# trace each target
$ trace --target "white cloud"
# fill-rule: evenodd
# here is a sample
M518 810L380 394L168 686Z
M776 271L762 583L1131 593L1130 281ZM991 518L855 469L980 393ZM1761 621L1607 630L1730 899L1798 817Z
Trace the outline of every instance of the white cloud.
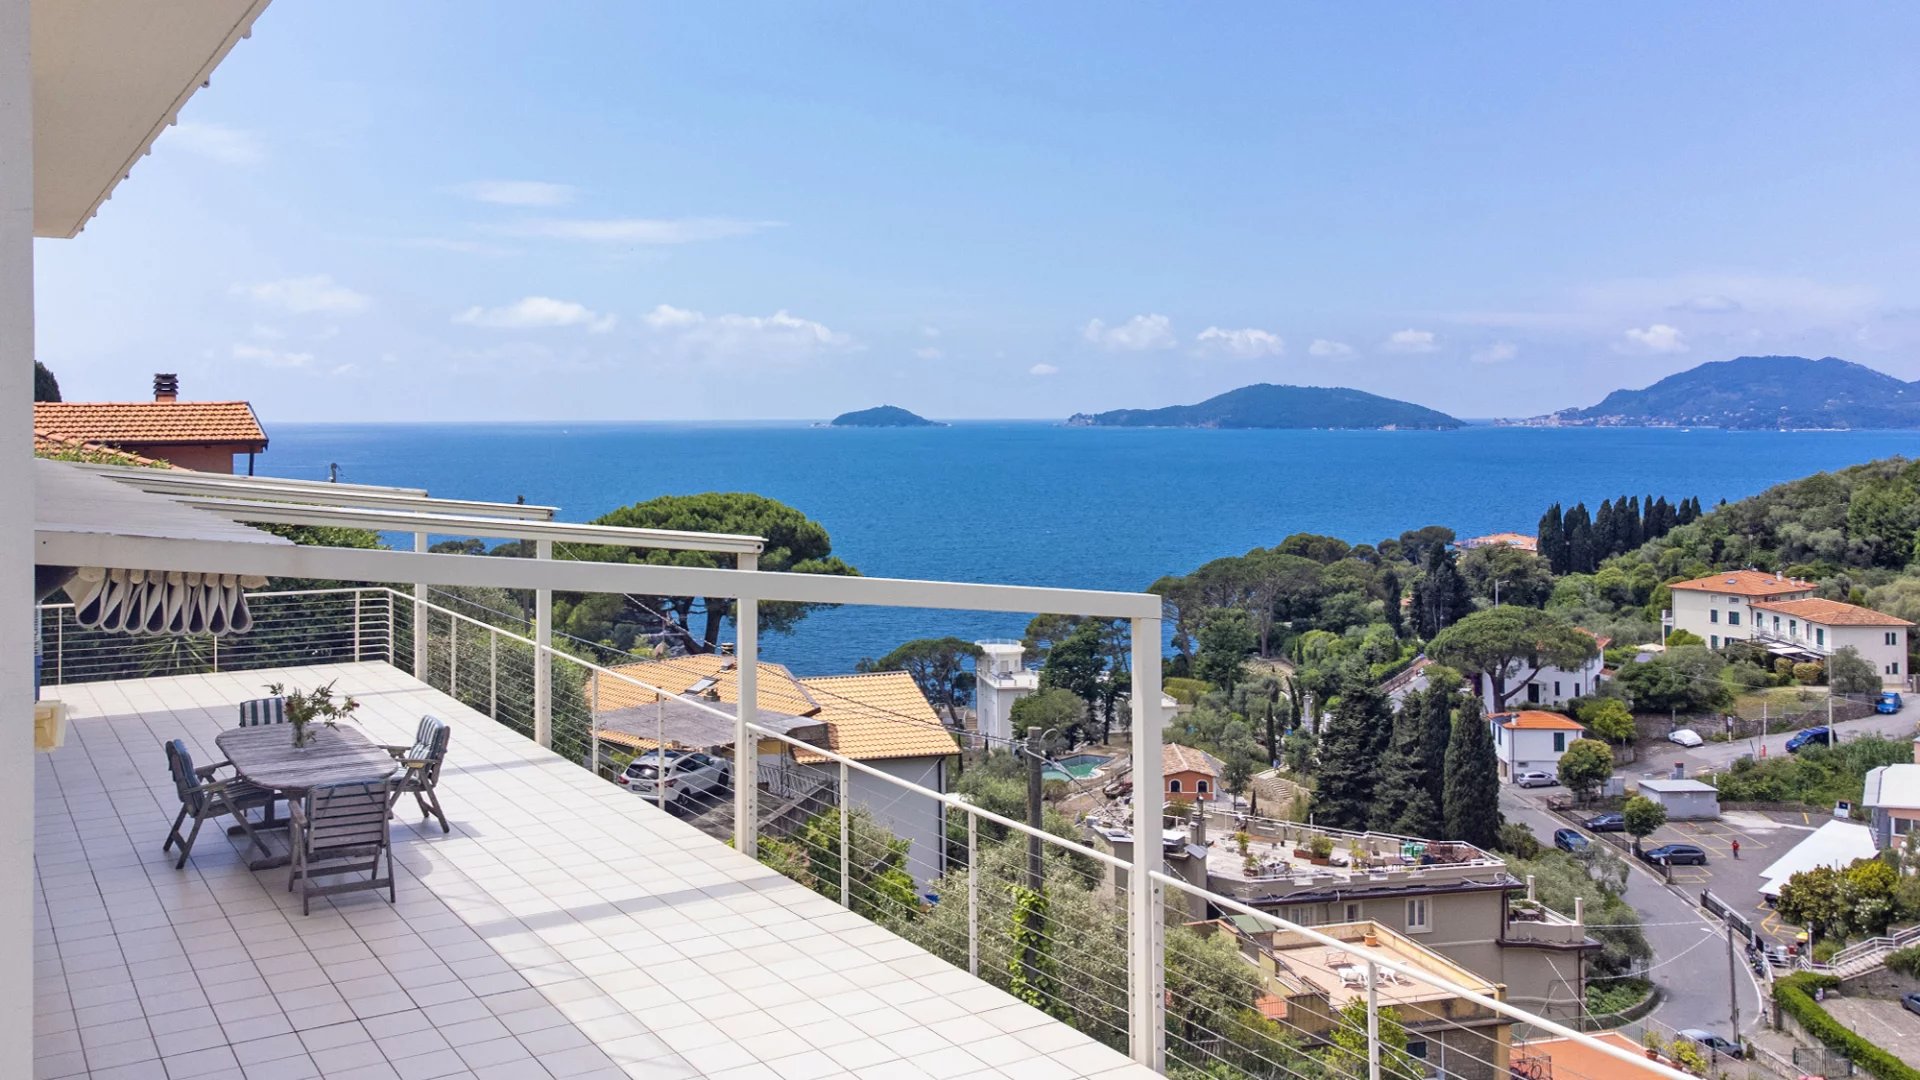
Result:
M1624 341L1621 346L1624 350L1656 354L1670 354L1687 352L1689 347L1681 331L1672 326L1664 324L1654 324L1643 329L1631 328L1624 332Z
M1352 356L1354 351L1352 347L1346 343L1327 339L1320 338L1313 340L1308 349L1309 354L1316 357L1342 358Z
M1518 348L1510 342L1500 341L1475 350L1470 357L1475 363L1492 364L1504 362L1515 358L1518 354Z
M941 329L930 325L921 327L921 334L928 339L934 339L940 337L942 333Z
M1082 332L1087 341L1111 351L1145 351L1172 348L1176 343L1169 318L1158 314L1135 316L1116 326L1109 326L1097 318L1090 321Z
M1057 374L1060 370L1057 366L1043 362L1034 364L1029 370L1029 374L1035 376L1049 376Z
M472 307L455 315L453 322L492 328L517 329L583 326L593 332L604 332L613 328L618 316L600 314L577 302L538 296L528 296L512 304L496 308Z
M717 218L655 219L644 218L621 218L617 219L534 219L502 227L496 231L518 236L643 245L671 245L716 240L748 235L779 226L778 222Z
M481 180L458 185L453 189L456 193L476 201L498 205L547 207L563 205L573 200L578 190L570 185L539 181Z
M285 352L250 344L236 343L231 350L233 358L270 367L285 368L296 368L308 366L313 361L313 354L301 352Z
M160 147L175 147L198 156L227 165L250 166L265 160L265 148L259 139L250 132L217 123L188 121L178 123L166 132L156 145Z
M1437 346L1435 332L1410 328L1392 332L1383 343L1383 348L1388 352L1413 354L1433 352Z
M921 360L930 361L938 360L943 358L945 354L941 349L933 347L922 347L914 351L914 355Z
M783 309L765 317L733 313L712 315L662 304L643 316L643 322L658 333L660 349L678 358L719 363L795 363L828 353L851 351L860 347L849 334L835 331L820 322L796 316Z
M1209 327L1198 335L1197 344L1204 351L1245 359L1282 355L1285 350L1284 340L1272 332L1256 328L1228 329Z
M500 256L516 254L515 249L481 241L442 237L417 237L395 240L396 245L411 248L448 251L456 253L489 256Z
M363 311L372 303L368 296L335 282L329 275L324 274L246 285L236 284L229 290L232 294L246 297L262 305L297 314L316 313L351 314Z

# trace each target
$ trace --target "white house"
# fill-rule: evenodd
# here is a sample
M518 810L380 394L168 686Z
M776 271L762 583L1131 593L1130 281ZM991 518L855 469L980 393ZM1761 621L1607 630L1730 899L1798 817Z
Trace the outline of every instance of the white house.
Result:
M1811 597L1816 587L1813 583L1753 570L1735 570L1669 585L1671 608L1665 621L1668 629L1689 631L1716 648L1728 642L1749 639L1755 627L1754 603L1798 600Z
M1573 741L1583 736L1585 729L1581 724L1561 714L1535 710L1526 710L1513 713L1497 714L1487 718L1492 730L1500 779L1510 783L1521 772L1542 772L1556 776L1559 758Z
M1851 647L1876 667L1886 685L1904 685L1907 679L1908 634L1913 624L1903 619L1856 605L1812 597L1751 603L1753 638L1778 655L1823 660L1838 649Z
M1024 646L1020 641L1005 639L989 639L974 642L984 653L976 663L976 730L992 744L1014 737L1011 715L1013 703L1039 689L1039 672L1024 665ZM1162 693L1160 719L1162 725L1171 722L1178 711L1178 703L1172 696Z
M1611 638L1600 637L1582 629L1582 633L1595 638L1596 652L1592 658L1577 668L1569 670L1548 666L1541 667L1521 686L1517 681L1528 674L1529 666L1517 661L1508 668L1505 683L1509 694L1508 704L1559 706L1575 698L1593 693L1602 679L1605 665L1603 651L1611 642ZM1483 701L1491 702L1494 693L1493 681L1489 675L1482 674L1474 681L1474 688Z

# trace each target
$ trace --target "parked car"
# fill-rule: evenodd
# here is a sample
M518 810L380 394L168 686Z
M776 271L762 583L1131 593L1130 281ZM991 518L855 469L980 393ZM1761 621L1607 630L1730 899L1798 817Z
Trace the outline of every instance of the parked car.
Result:
M665 802L670 807L679 805L684 798L692 794L729 790L732 783L731 763L700 753L681 750L668 750L665 755ZM658 751L650 751L634 758L616 780L618 784L650 800L656 799L656 784L661 780L662 760Z
M1717 1054L1737 1059L1743 1058L1744 1052L1740 1044L1702 1029L1680 1029L1679 1035Z
M1704 740L1697 732L1687 728L1680 728L1672 732L1668 737L1669 741L1678 745L1691 748L1703 745Z
M1907 1011L1920 1015L1920 993L1908 993L1902 997L1901 1002L1903 1006Z
M1553 786L1558 783L1557 777L1550 773L1535 771L1519 772L1515 775L1514 782L1519 787L1525 788Z
M1674 843L1660 845L1643 851L1640 856L1645 861L1659 865L1707 865L1707 856L1704 849L1692 844Z
M1553 835L1553 842L1555 847L1570 853L1577 853L1587 849L1591 844L1591 840L1576 830L1569 828L1556 829Z
M1883 691L1877 699L1875 708L1877 713L1884 714L1891 714L1899 712L1903 707L1903 700L1900 693L1893 691Z
M1607 812L1596 815L1585 822L1587 830L1595 832L1621 832L1625 829L1623 812Z
M1817 726L1803 730L1790 737L1786 743L1786 750L1790 753L1796 753L1806 746L1811 744L1830 745L1832 741L1832 730L1825 726Z

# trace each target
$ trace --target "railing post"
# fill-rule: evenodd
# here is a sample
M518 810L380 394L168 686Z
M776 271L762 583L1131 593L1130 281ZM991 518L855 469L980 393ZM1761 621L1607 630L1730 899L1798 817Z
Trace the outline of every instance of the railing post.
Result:
M353 612L352 658L355 663L359 662L361 657L362 615L362 590L354 589Z
M551 707L551 662L552 590L545 588L535 589L535 646L534 655L535 696L533 725L535 742L543 748L550 748L552 740ZM553 556L552 540L539 538L536 542L536 559L550 560Z
M499 634L495 632L489 634L489 716L498 721L498 648Z
M395 601L396 593L389 588L384 594L387 608L386 649L386 658L389 666L396 666L397 616L397 607Z
M425 603L427 588L425 584L415 583L413 587L413 673L415 680L426 682L426 667L427 663L425 626L427 617ZM414 532L414 552L426 553L428 535L423 532Z
M219 636L211 636L211 657L212 673L219 673Z
M968 967L970 974L977 977L979 973L979 870L977 815L967 812L968 871Z
M1378 968L1376 963L1369 958L1366 968L1367 992L1367 1024L1368 1070L1369 1080L1381 1080L1381 1061L1379 1031L1379 1010L1377 989L1378 983Z
M757 737L750 729L757 704L758 644L757 602L751 594L736 599L735 617L738 702L735 736L735 777L752 776L755 782L735 782L735 848L750 858L757 858ZM740 553L737 558L737 569L749 574L757 570L757 553Z
M840 896L842 904L851 911L852 905L850 890L850 868L851 864L849 807L849 771L844 760L839 766L839 789L838 794L840 866Z
M1130 1045L1134 1061L1162 1073L1165 1059L1164 977L1161 959L1161 887L1152 877L1162 869L1161 837L1164 799L1160 703L1162 691L1162 622L1158 616L1131 619L1132 778L1133 782L1132 864L1129 873L1129 963Z
M457 699L457 693L458 683L457 630L460 620L456 617L449 614L449 695Z
M55 682L58 686L64 684L63 670L64 654L64 620L56 611L56 651Z

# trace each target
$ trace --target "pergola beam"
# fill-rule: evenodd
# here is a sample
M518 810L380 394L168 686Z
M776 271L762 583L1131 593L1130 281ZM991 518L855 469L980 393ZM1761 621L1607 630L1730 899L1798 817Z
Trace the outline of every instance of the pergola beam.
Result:
M424 489L237 476L121 466L75 465L85 471L107 477L141 491L172 497L195 497L341 508L343 504L387 511L408 511L550 522L558 510L551 506L431 497Z

